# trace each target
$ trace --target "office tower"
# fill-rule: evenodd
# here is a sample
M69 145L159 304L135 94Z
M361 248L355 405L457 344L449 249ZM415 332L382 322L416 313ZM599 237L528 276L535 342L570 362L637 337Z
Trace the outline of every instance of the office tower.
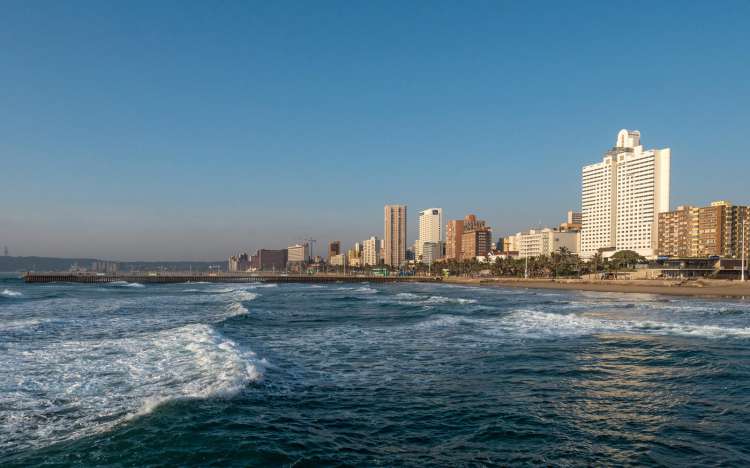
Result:
M422 247L425 242L443 242L443 212L442 208L431 208L419 212L419 237L415 245L415 255L417 260L420 260L423 254Z
M336 240L337 241L332 241L329 243L328 256L329 260L332 257L340 254L340 241Z
M363 241L362 248L362 262L363 266L377 266L380 262L380 240L375 236L373 236L368 239Z
M406 205L386 205L384 208L384 220L385 264L394 267L399 267L402 263L406 261L406 243L407 221L407 209Z
M604 155L602 162L582 167L582 216L581 253L584 258L589 258L601 250L632 250L642 255L652 257L658 248L658 214L669 210L670 173L670 149L660 149L644 150L640 142L640 132L623 130L618 133L616 145Z

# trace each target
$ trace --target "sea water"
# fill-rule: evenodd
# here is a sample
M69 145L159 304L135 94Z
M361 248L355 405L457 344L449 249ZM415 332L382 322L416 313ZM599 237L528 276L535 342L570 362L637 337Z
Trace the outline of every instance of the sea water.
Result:
M0 466L67 465L214 465L218 466L283 465L489 466L515 464L576 465L750 465L750 303L739 300L690 299L651 295L467 287L433 284L150 284L118 283L94 285L66 284L27 285L8 276L0 278Z

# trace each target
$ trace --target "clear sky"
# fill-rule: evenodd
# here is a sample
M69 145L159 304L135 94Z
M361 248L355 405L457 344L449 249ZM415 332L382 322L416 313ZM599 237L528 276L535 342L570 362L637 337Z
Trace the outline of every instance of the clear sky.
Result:
M160 2L7 1L0 4L0 245L8 244L12 255L88 256L117 259L221 259L236 251L280 247L308 235L318 240L317 252L332 238L346 243L382 233L384 203L408 204L410 243L416 236L416 212L427 207L443 207L448 220L473 212L490 223L496 237L535 225L560 223L568 209L580 207L580 166L599 161L621 128L640 129L644 147L672 147L672 204L706 204L716 198L750 204L750 114L750 1L508 2L301 2Z

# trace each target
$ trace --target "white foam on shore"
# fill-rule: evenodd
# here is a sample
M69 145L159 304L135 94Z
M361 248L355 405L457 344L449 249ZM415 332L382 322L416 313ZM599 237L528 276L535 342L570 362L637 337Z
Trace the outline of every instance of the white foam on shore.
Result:
M507 315L496 317L485 317L481 318L462 315L454 315L440 314L416 324L416 328L427 329L467 325L475 328L480 334L498 337L537 339L573 337L602 334L622 334L696 337L709 339L732 338L742 339L750 337L750 327L710 324L639 320L610 319L570 313L566 314L545 312L524 309L515 311Z
M37 447L90 435L107 430L125 421L151 413L162 404L179 400L231 397L262 377L266 362L207 325L193 324L173 329L121 339L94 341L89 340L57 342L39 345L24 343L10 344L0 356L0 445L0 451Z
M605 333L618 333L668 335L691 336L709 338L745 338L750 337L750 327L741 327L723 326L711 324L693 324L689 323L637 320L607 319L576 314L565 314L542 312L530 310L521 310L513 313L505 319L499 321L502 329L530 337L561 336L576 336Z
M15 298L23 296L21 292L8 289L4 289L0 292L0 296L2 296L10 298Z

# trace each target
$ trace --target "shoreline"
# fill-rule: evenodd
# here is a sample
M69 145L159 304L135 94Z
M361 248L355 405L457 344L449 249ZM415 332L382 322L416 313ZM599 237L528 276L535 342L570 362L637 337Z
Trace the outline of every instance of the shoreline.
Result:
M737 281L700 279L692 281L666 280L612 280L554 279L487 278L446 278L443 283L450 284L458 284L478 286L538 289L569 290L618 293L656 294L689 297L698 297L750 298L750 282L742 283Z

